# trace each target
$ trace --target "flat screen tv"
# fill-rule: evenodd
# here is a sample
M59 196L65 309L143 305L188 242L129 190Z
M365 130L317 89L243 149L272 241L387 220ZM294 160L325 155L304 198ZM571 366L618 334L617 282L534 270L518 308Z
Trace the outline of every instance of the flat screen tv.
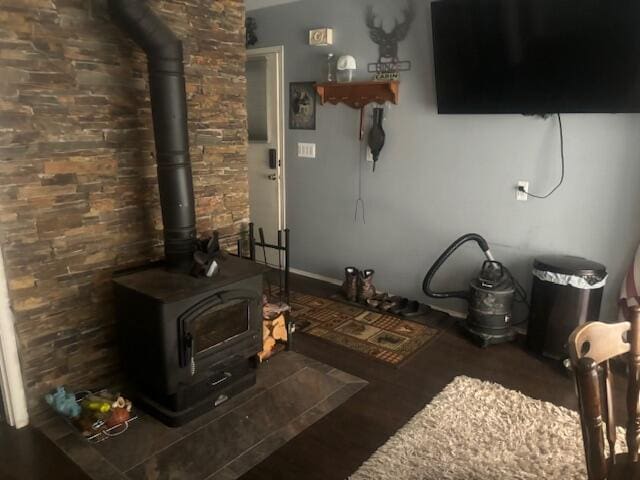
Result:
M438 113L462 114L467 113L520 113L524 114L640 112L640 0L439 0L431 4Z

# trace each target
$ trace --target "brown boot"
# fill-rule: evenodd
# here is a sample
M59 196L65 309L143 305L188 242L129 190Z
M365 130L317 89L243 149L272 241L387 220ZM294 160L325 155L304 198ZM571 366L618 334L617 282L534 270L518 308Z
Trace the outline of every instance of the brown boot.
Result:
M376 290L373 284L373 280L374 270L368 269L359 272L359 279L357 293L357 300L361 303L365 303L376 295Z
M342 286L342 292L346 299L353 302L357 302L358 286L358 279L359 271L354 267L345 267L345 279Z

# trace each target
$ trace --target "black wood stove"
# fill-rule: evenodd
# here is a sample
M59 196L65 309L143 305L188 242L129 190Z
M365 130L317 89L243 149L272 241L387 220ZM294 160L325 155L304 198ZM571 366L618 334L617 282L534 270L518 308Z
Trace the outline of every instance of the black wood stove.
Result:
M119 341L128 378L133 382L139 400L153 414L169 425L177 426L221 404L234 394L255 384L253 358L262 348L262 282L263 268L250 261L228 256L221 262L220 273L214 278L199 278L168 271L162 266L117 275L114 279L117 302Z
M114 279L117 307L119 337L123 360L137 398L148 410L169 425L177 426L224 402L233 394L255 383L255 372L251 367L252 358L262 349L261 321L262 277L264 269L252 262L217 253L217 241L199 240L196 235L193 184L190 159L182 43L143 0L109 0L110 14L147 55L158 174L158 180L164 232L165 261L159 265L116 275Z

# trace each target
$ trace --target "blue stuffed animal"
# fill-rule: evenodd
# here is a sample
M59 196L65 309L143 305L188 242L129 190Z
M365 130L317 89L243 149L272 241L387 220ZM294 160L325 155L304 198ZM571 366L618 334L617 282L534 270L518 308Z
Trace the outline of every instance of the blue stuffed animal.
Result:
M64 387L58 387L54 393L45 395L45 401L57 412L67 417L74 418L78 417L81 412L81 407L77 402L74 394L66 391Z

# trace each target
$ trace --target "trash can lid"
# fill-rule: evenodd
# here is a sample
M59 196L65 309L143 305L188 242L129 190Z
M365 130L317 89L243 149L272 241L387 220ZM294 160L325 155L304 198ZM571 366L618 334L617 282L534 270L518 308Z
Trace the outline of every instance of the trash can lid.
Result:
M606 267L602 264L581 257L556 255L549 255L535 258L533 265L535 269L545 271L568 275L585 276L600 276L604 277L606 274Z

